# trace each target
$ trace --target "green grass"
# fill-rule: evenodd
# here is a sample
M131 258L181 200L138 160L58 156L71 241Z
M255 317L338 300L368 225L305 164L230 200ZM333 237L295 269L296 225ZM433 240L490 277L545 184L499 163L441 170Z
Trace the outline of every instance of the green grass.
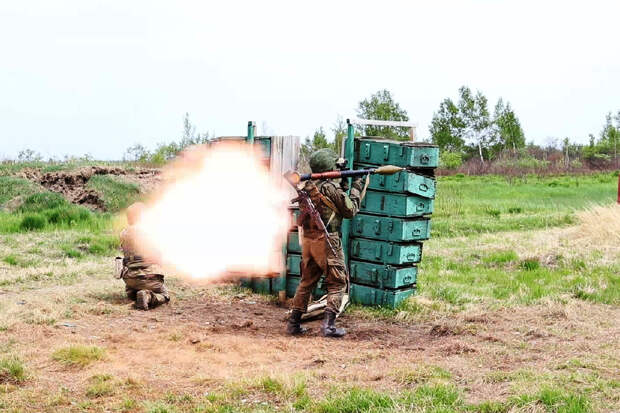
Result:
M616 199L617 179L610 172L592 175L548 177L529 176L519 179L510 179L500 176L454 177L439 177L432 226L432 237L468 236L472 233L514 231L570 225L574 223L573 211L595 203L612 203Z
M20 383L26 380L26 374L24 365L22 361L18 358L14 357L10 357L6 358L0 358L0 384L7 383Z
M105 350L97 346L74 345L56 350L52 355L53 359L67 366L76 367L83 367L96 361L102 360L105 356Z
M411 369L403 369L397 370L394 374L394 376L399 383L407 385L422 384L434 380L439 380L450 379L452 375L449 371L437 366L421 365Z
M111 375L96 375L90 378L91 385L87 388L86 392L86 396L92 398L96 398L108 396L115 394L115 386Z
M47 192L40 192L29 196L25 198L23 203L19 208L19 212L39 212L50 209L69 206L69 202L65 200L65 198L58 194L53 192L45 191Z
M424 283L418 283L418 294L426 296L445 304L457 307L470 303L480 303L509 305L514 304L532 304L544 298L558 299L567 296L599 303L620 305L620 265L594 266L576 271L572 261L561 261L552 266L544 266L536 259L525 259L515 265L517 260L513 254L502 254L492 253L477 261L473 259L466 263L438 256L426 256L420 265L420 273L424 275ZM401 310L408 310L411 302L405 302ZM419 312L414 303L411 312ZM491 267L488 262L496 264Z
M19 196L23 197L27 197L36 193L42 189L39 186L26 179L12 176L0 176L0 207L9 201Z
M95 175L88 181L87 188L93 189L100 193L104 202L107 211L115 212L125 208L138 199L140 194L140 190L137 184L124 181L114 176L102 175Z

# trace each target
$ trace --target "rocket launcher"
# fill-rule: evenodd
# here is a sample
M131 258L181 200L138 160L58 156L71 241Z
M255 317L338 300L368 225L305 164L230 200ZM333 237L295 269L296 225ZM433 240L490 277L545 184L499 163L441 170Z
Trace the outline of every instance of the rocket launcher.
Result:
M323 180L345 178L350 178L374 174L387 175L391 175L404 170L405 168L389 165L386 165L375 168L371 168L354 170L337 170L320 173L300 174L294 171L285 172L284 176L292 185L296 185L303 181L312 180Z

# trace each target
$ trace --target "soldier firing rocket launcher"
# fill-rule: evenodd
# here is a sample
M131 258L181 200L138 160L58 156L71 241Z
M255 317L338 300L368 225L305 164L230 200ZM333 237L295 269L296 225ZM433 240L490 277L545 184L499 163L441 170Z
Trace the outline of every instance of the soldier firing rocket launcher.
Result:
M391 175L406 169L404 168L391 165L380 166L381 167L353 170L337 170L319 173L300 174L294 171L290 171L284 174L284 177L294 186L303 181L312 180L323 180L345 178L350 178L374 174L387 175Z
M335 212L337 209L330 200L320 194L312 194L320 191L313 185L300 190L299 184L303 181L314 180L323 180L367 176L374 174L389 175L405 170L404 168L388 165L379 167L355 170L336 170L306 174L302 175L294 171L290 171L284 174L285 179L291 184L296 191L298 195L292 202L299 204L300 212L299 222L303 221L305 216L310 216L315 226L321 230L325 235L325 240L334 257L338 257L339 253L331 242L329 233L323 221L311 198L317 198ZM298 318L295 322L299 332L303 331L298 323L303 319L309 319L323 314L327 305L327 295L320 299L309 306L306 313L302 315L298 314ZM349 303L349 294L348 287L351 283L347 282L347 290L343 297L339 312L343 311ZM365 192L368 184L368 180L360 196L360 200L364 198Z

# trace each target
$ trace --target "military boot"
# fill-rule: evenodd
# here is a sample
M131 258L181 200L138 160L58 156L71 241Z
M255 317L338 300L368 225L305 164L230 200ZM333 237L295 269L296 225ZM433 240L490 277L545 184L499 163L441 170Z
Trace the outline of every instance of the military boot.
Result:
M321 327L321 332L323 336L328 337L333 337L338 338L342 337L346 334L346 330L342 328L337 328L335 325L336 313L329 311L325 311L325 317L323 323Z
M136 306L138 309L147 310L149 309L149 304L151 301L151 292L146 290L141 290L137 292L136 297Z
M301 327L301 322L302 312L299 310L293 309L287 325L287 333L291 335L302 335L306 333L308 329Z

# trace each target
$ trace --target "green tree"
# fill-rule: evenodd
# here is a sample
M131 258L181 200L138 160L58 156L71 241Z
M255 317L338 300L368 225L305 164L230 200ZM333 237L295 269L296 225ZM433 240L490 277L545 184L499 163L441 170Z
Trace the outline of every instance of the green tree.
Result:
M488 99L479 90L474 94L469 87L463 86L459 89L459 100L455 104L451 99L447 98L442 101L437 112L435 112L429 129L432 142L440 146L443 151L477 154L482 162L491 155L495 155L504 149L509 148L516 152L525 146L525 138L519 121L509 103L505 104L501 98L496 104L493 118L488 111Z
M495 154L502 150L507 149L511 150L516 154L518 149L525 147L525 137L518 118L512 109L509 102L505 106L501 97L495 107L493 120L495 136L494 137L494 150Z
M307 136L302 146L301 144L300 152L302 160L308 160L312 152L313 152L319 149L328 148L334 148L334 144L327 141L326 135L323 127L321 127L315 131L312 139Z
M391 94L388 90L384 89L377 92L368 99L361 100L358 105L357 114L362 119L382 120L401 121L409 121L407 113L393 98ZM410 140L408 128L377 126L360 126L357 131L366 136L379 136L399 140Z
M459 89L460 99L458 105L463 128L462 135L465 141L473 148L477 148L481 162L484 162L484 158L483 149L487 149L491 142L493 136L491 120L487 105L488 101L486 97L479 91L474 95L468 87L464 86Z
M447 98L442 101L438 112L434 113L430 128L431 139L433 143L439 146L442 151L453 152L462 152L465 142L462 136L463 125L458 107L453 103L451 99Z
M341 116L338 116L332 128L332 132L334 133L334 148L339 155L342 149L342 145L345 140L347 136L347 126L344 120Z

